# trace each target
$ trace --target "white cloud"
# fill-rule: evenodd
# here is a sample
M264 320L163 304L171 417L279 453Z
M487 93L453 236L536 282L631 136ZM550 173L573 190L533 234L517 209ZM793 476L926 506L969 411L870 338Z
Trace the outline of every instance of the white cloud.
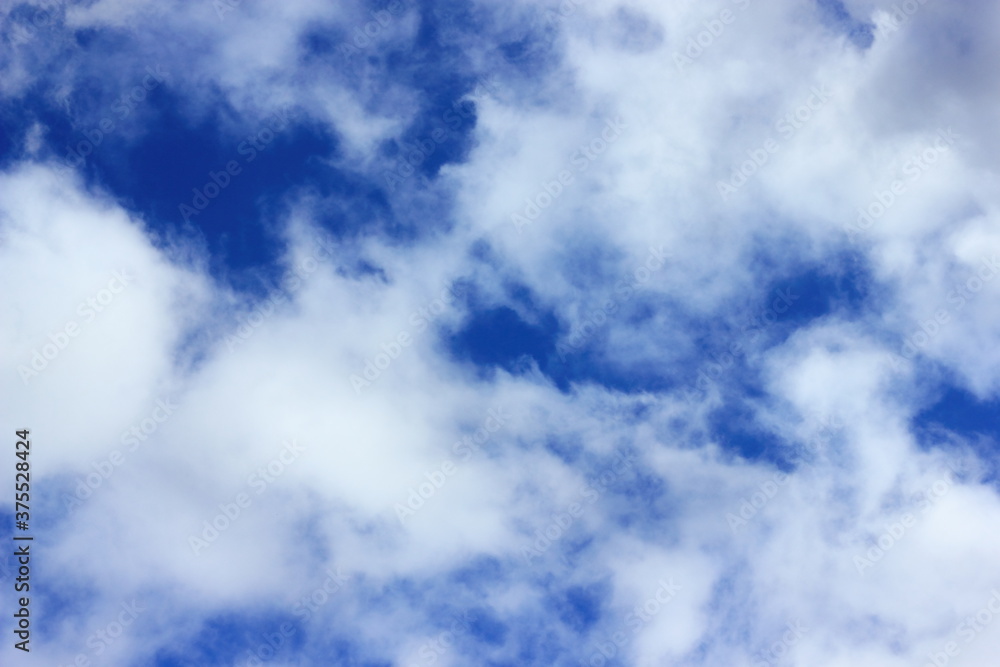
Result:
M467 162L446 166L429 190L455 198L454 228L404 247L374 236L354 242L329 240L314 221L315 200L295 200L281 227L289 244L286 267L299 266L320 238L331 251L236 347L225 343L253 309L207 274L199 252L181 243L164 251L110 196L51 166L23 162L0 176L0 263L14 288L4 292L2 398L8 415L33 429L39 483L70 492L116 449L128 455L74 515L50 528L47 564L75 585L87 585L98 623L133 596L156 604L114 648L122 662L198 632L197 620L222 609L292 604L316 586L315 572L339 564L353 579L315 622L332 622L401 659L439 632L417 603L391 594L401 579L433 581L485 555L504 573L470 604L489 604L507 619L539 618L545 574L556 574L556 586L607 581L610 595L590 636L604 642L667 576L684 588L621 649L629 660L729 665L772 645L799 618L809 630L789 653L794 665L912 665L953 639L963 618L989 603L1000 513L996 493L973 454L924 448L909 423L946 372L981 397L996 397L996 281L987 281L958 308L947 296L997 250L994 131L997 99L986 69L994 60L985 18L968 9L929 2L909 21L862 53L818 23L814 13L788 3L630 4L640 28L623 28L617 4L580 4L559 26L559 61L529 86L503 64L498 92L479 100L475 144ZM562 394L538 371L483 381L451 360L431 330L416 331L410 316L460 278L473 278L488 304L508 304L507 283L519 281L565 321L577 321L605 291L663 243L673 256L634 300L660 309L650 322L614 316L590 342L608 363L677 378L696 344L692 321L730 322L736 303L759 302L772 283L851 249L875 281L865 311L817 318L773 347L747 342L746 365L761 375L763 396L752 401L753 423L781 434L783 452L806 455L785 486L737 533L725 518L775 472L767 464L732 458L706 431L706 407L667 391L634 400L646 409L627 419L609 408L613 392L592 385ZM420 92L378 70L361 69L360 84L301 61L300 41L307 28L333 24L348 34L365 14L302 2L241 4L220 21L209 4L165 6L104 1L70 11L69 25L174 34L190 50L170 63L171 85L196 110L218 102L201 90L208 83L249 118L292 103L348 139L343 165L378 178L384 165L371 153L415 117ZM625 444L637 450L636 464L539 558L525 565L520 551ZM906 171L906 160L951 125L961 138L896 201L859 244L851 246L843 228ZM401 526L395 510L498 405L514 416ZM952 463L963 473L864 574L854 563ZM716 185L771 136L781 147L728 201L721 201ZM496 17L480 44L468 44L470 63L490 62L489 40L526 29L520 10L482 6ZM891 355L942 307L950 315L921 348L923 366L892 368ZM521 234L509 219L565 168L575 177ZM725 8L737 17L681 72L671 57ZM253 502L198 556L188 543L241 492ZM257 495L248 478L277 456L287 438L301 442L304 452ZM133 452L121 440L165 396L179 407ZM91 628L66 625L41 652L64 662L83 649ZM828 85L831 99L789 137L775 123L807 102L815 85ZM362 392L350 383L402 331L413 338ZM26 383L17 372L73 321L80 331ZM576 152L619 115L628 126L598 157L574 164ZM414 9L394 22L371 52L412 41L420 23ZM963 664L986 664L1000 637L992 624L962 649ZM109 287L116 271L135 277L90 319L77 306ZM818 455L805 447L820 429L816 414L843 423ZM379 266L388 279L340 271L361 256ZM15 61L5 95L21 95L30 79ZM433 324L457 326L469 315L454 303ZM585 661L593 652L560 629L556 634ZM590 539L570 567L561 558L578 539ZM475 260L469 246L487 241L493 262ZM847 3L861 19L887 3ZM168 54L141 39L142 63ZM705 404L737 385L726 375ZM77 70L66 70L55 84L72 87ZM408 180L403 194L429 198Z

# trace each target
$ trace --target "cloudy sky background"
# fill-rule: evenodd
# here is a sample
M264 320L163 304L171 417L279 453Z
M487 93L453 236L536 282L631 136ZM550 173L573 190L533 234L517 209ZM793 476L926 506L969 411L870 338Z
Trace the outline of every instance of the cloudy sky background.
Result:
M0 539L13 532L13 430L32 429L33 655L14 650L6 616L3 664L212 665L633 665L988 666L1000 652L1000 509L996 421L1000 380L999 5L989 2L782 1L322 2L92 0L6 3L0 13L0 265L4 274L0 418L9 437L9 472L1 476ZM12 557L4 557L2 600L13 612Z

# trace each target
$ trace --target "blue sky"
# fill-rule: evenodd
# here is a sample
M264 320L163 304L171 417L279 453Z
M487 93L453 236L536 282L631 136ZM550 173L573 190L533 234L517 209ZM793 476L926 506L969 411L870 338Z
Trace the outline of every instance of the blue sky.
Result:
M991 665L1000 651L998 413L1000 406L1000 252L995 3L954 5L913 0L447 2L29 0L0 7L0 264L5 274L1 422L32 431L33 655L0 645L3 665L324 665L855 666ZM0 558L3 609L13 608L13 557ZM0 503L0 539L13 536L14 505ZM4 499L14 495L13 474L0 476Z

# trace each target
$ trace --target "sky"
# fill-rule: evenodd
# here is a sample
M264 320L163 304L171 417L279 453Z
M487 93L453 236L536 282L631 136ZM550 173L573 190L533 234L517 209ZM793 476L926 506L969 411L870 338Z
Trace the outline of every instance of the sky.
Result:
M993 667L1000 652L1000 423L1000 72L1000 5L984 0L467 0L8 0L0 4L0 415L6 440L0 486L2 665L165 667L229 666ZM30 652L17 648L16 540L30 534ZM30 430L30 528L15 527L16 442Z

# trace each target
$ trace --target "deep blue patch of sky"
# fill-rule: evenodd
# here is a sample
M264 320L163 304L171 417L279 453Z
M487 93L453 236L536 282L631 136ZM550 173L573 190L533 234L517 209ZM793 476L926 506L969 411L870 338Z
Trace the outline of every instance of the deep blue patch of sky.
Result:
M600 620L604 603L610 596L610 586L605 582L598 582L583 586L573 586L554 594L550 603L555 609L560 620L576 633L584 634Z
M523 362L525 358L534 359L542 368L547 367L549 357L554 351L558 323L553 313L543 313L537 326L526 322L511 308L503 306L473 311L464 327L460 330L447 336L446 341L447 347L454 358L473 363L487 373L497 367L513 372L524 368Z
M980 400L964 388L951 384L944 384L937 392L932 403L916 414L911 422L919 440L925 446L943 442L941 438L935 437L935 433L941 430L949 431L961 437L971 445L987 468L987 481L996 485L1000 484L1000 459L996 448L1000 442L1000 399Z
M793 468L793 462L789 460L787 448L782 445L782 439L756 424L754 409L746 401L734 396L719 408L712 412L708 420L709 434L713 441L726 450L736 454L752 462L766 461L787 472Z
M842 0L816 0L823 18L830 27L847 35L853 44L860 49L868 49L874 41L874 25L867 22L860 21L850 14Z
M267 636L280 632L281 627L286 624L294 630L289 635L283 636L276 652L277 657L293 655L303 644L303 627L291 614L272 614L224 613L206 620L197 635L184 647L161 648L155 657L157 667L217 664L242 664L263 646L268 646Z

